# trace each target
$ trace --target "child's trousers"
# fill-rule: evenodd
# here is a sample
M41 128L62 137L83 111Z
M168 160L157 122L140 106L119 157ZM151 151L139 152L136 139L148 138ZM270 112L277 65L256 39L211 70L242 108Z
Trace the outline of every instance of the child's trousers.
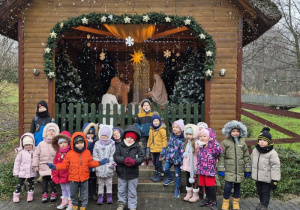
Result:
M138 178L132 179L127 180L127 179L118 178L118 201L123 203L125 205L127 202L128 200L128 208L131 209L136 209L137 207L137 192Z
M112 177L108 177L104 178L100 177L98 179L98 194L103 194L104 192L104 186L106 186L106 193L112 193Z
M19 193L21 191L21 187L23 186L26 179L26 178L19 178L19 181L17 186L16 187L15 193ZM33 192L34 190L34 177L30 177L32 178L27 178L28 185L28 189L29 187L28 191Z
M81 206L84 207L86 207L88 203L88 180L87 180L83 182L79 182L71 181L70 184L71 198L73 207L74 206L78 206L78 201L79 201L78 197L79 189L80 187L80 196L82 200Z
M153 163L155 167L155 170L160 173L163 173L162 165L162 161L159 160L160 154L161 153L152 153L153 159Z
M270 200L271 187L270 183L260 182L261 181L256 181L257 192L259 196L260 202L264 207L268 208L268 207Z
M182 165L174 165L175 175L175 187L179 189L181 186L181 171L180 166ZM165 170L165 174L166 174L168 179L173 180L173 175L171 171L170 172L170 168L171 168L173 164L169 163L170 162L165 162L164 168Z
M70 183L62 183L60 184L62 192L62 196L65 198L70 198L71 194L70 196Z
M88 182L89 196L97 195L96 189L97 187L97 178L95 172L90 172L90 176Z
M48 193L48 183L50 183L51 191L51 192L56 193L56 184L52 181L51 176L43 176L42 179L42 188L43 194Z
M235 198L240 198L240 191L241 183L225 182L224 192L223 196L225 199L229 199L230 198L231 190L232 190L232 186L234 187L234 191L233 196Z

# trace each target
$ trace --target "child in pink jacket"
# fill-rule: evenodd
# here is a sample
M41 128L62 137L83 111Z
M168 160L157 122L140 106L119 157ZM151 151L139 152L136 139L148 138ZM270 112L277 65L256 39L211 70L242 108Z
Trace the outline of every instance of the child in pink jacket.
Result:
M34 171L33 164L32 165L34 149L35 142L33 134L29 133L24 133L20 139L20 147L15 150L19 153L18 154L15 160L14 166L13 173L14 176L19 178L19 181L13 194L13 202L19 202L19 200L21 188L24 184L25 180L27 179L29 190L27 196L27 201L29 202L33 200L34 188L34 179L37 175L38 174Z

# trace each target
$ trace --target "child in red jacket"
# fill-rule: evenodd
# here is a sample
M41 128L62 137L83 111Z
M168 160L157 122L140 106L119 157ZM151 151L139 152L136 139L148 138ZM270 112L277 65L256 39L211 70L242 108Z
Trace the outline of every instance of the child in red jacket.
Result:
M79 187L80 189L80 196L82 199L82 205L80 210L85 210L88 203L88 186L89 172L89 168L93 168L105 164L101 161L94 161L89 150L87 149L88 143L85 136L83 132L75 132L72 137L71 142L71 148L72 150L68 152L63 163L58 164L54 165L52 163L48 163L49 168L53 170L60 170L69 169L69 176L68 178L70 182L70 191L73 208L74 210L78 210L78 199Z
M70 184L68 179L69 173L69 169L65 169L65 170L56 171L52 171L52 181L57 184L60 184L62 192L62 202L58 207L57 205L57 209L62 209L67 208L67 210L72 210L72 203L70 195ZM71 134L67 131L63 131L52 139L52 145L54 149L56 152L53 163L58 164L63 162L67 154L71 149L70 142L71 144Z

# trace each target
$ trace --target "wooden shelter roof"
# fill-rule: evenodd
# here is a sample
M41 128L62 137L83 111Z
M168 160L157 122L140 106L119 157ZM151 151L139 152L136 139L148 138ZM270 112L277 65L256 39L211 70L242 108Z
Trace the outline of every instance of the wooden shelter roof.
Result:
M243 11L244 19L244 24L243 31L244 29L243 44L244 46L253 41L269 29L279 21L282 17L281 13L275 3L272 2L272 0L237 0L237 6ZM30 6L30 0L0 0L0 34L16 40L18 39L18 23L17 19L22 12L24 12L25 8Z

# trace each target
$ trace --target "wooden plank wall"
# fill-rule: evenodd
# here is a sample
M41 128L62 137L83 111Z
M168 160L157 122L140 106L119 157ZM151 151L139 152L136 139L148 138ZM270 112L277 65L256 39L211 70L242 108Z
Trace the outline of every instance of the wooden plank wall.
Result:
M210 97L210 119L211 127L216 130L220 141L224 136L221 135L221 130L226 122L230 120L236 119L236 102L237 54L237 34L239 12L230 0L186 0L182 1L174 0L153 0L149 1L141 0L128 0L124 1L114 0L109 1L105 0L47 0L32 0L30 5L27 6L23 16L25 20L24 43L24 130L28 132L32 118L35 116L36 103L43 99L48 101L48 82L43 70L44 65L43 54L49 32L56 23L71 17L80 15L84 13L87 14L92 12L120 14L128 13L133 14L141 14L154 11L172 15L176 14L180 16L193 16L202 26L206 31L212 35L217 45L217 56L215 64L215 75L211 81L210 96L206 96L206 98ZM227 72L226 77L220 77L218 73L221 68L226 68ZM33 75L32 69L39 69L41 74L37 77Z

